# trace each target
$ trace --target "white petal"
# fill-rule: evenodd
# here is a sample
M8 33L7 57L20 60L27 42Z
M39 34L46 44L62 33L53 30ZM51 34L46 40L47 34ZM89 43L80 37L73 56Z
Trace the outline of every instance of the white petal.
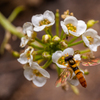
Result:
M23 33L27 33L27 29L28 30L32 31L33 29L32 23L28 22L26 22L25 24L24 22L23 29Z
M21 57L17 59L19 63L20 62L21 64L25 64L28 63L28 60L25 54L26 53L23 53L19 56Z
M69 64L64 65L66 66L56 63L56 65L60 68L67 68L67 65Z
M68 32L68 30L63 21L60 22L60 23L63 30L66 34L70 34Z
M30 68L25 68L24 71L24 75L26 79L30 81L33 80L35 75L33 74L33 70Z
M96 34L97 36L97 31L91 28L87 30L83 35L87 36L91 36L92 37L93 35L93 38Z
M45 85L46 81L47 81L45 77L38 77L36 76L34 80L33 78L33 83L38 87L43 87L41 86Z
M38 63L34 62L33 61L30 67L33 69L40 69L41 68Z
M80 54L75 54L77 55L74 55L75 60L79 60L77 61L81 60Z
M50 78L50 74L44 69L43 68L39 68L38 70L44 77L49 78Z
M48 10L46 10L43 15L44 19L48 19L50 22L54 22L55 17L53 12Z
M78 20L77 31L76 33L80 36L81 35L86 31L87 26L84 21L80 20Z
M76 86L80 83L79 82L74 72L73 73L71 78L67 78L69 79L67 81L71 84L75 86Z
M58 60L62 55L62 51L56 51L56 52L52 54L52 60L55 64Z
M76 79L68 80L69 83L75 86L79 85L79 82L77 78Z
M34 31L38 32L44 30L44 27L45 29L46 25L41 25L43 26L38 26L34 27Z
M34 15L32 18L32 24L35 26L39 26L39 22L43 20L43 15L41 14L36 14L38 15Z
M20 47L25 47L29 40L30 39L25 38L27 37L22 37L21 40Z
M32 37L33 32L29 30L27 31L27 35L29 38L33 38Z
M83 33L82 37L82 41L83 40L86 46L89 46L89 41L88 40L84 35Z
M77 27L78 22L76 18L72 16L68 16L70 17L66 17L64 21L65 26L66 25L70 23Z
M68 54L69 55L73 55L74 53L74 52L73 48L68 48L64 50L62 54L63 55Z

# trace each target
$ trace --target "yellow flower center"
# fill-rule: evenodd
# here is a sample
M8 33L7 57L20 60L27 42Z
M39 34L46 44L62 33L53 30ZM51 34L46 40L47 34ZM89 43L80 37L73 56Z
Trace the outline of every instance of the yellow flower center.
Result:
M87 36L87 38L89 42L90 45L93 44L94 40L95 39L90 36Z
M46 25L50 24L50 21L47 19L45 19L39 22L39 26Z
M62 65L66 66L65 63L66 65L65 58L66 57L70 55L66 54L65 55L59 58L58 63Z
M43 75L36 69L34 69L33 71L33 75L34 74L37 76L42 77Z
M65 26L69 29L68 30L74 31L72 32L76 32L76 26L74 26L74 25L70 23Z

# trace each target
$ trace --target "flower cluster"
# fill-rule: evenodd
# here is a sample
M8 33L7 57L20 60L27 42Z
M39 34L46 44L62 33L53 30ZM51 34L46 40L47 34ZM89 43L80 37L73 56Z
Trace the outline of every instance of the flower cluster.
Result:
M27 44L27 47L24 52L25 53L20 54L20 56L18 59L19 62L25 66L23 66L24 70L24 75L27 80L32 81L35 85L39 87L43 86L46 82L46 79L51 77L50 76L50 75L45 69L53 62L56 66L57 71L60 76L62 75L64 69L66 69L69 73L69 75L66 75L66 83L73 84L71 85L77 86L80 82L74 71L70 66L69 62L64 59L69 56L73 56L73 58L75 62L77 65L75 66L79 66L79 63L83 57L83 53L92 52L97 51L97 47L100 46L100 36L98 36L97 31L89 27L94 25L94 23L90 23L93 25L87 24L82 20L77 20L77 19L73 14L69 14L67 10L67 15L65 16L63 21L60 22L60 25L59 24L59 11L57 10L55 16L54 13L51 11L47 10L42 14L40 14L32 16L32 22L27 22L23 25L23 29L24 37L21 38L21 41L20 45L21 47L25 47ZM72 46L80 44L81 43L85 44L85 46L86 50L80 51L79 49L77 53L75 52L73 48L70 47ZM42 36L42 40L38 39L37 36L38 33L36 33L41 31L45 31L46 34ZM53 36L51 28L55 23L56 27L56 34L57 35ZM81 37L82 40L77 42L73 42L79 37ZM61 25L62 31L60 36L59 32L59 26ZM84 70L78 68L84 77ZM65 38L67 37L68 38L72 37L74 38L69 41ZM42 66L40 63L42 62ZM62 84L62 80L60 83ZM44 64L43 63L45 61L46 61ZM60 79L63 80L63 78Z

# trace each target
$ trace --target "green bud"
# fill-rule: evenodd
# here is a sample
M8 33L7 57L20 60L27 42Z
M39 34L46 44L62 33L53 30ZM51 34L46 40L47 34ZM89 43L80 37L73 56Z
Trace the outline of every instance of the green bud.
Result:
M18 52L16 51L12 51L12 55L15 57L19 57L20 56Z
M42 37L42 41L45 43L47 43L51 41L51 36L47 34L48 35L43 35Z
M60 44L61 48L65 49L66 47L67 49L68 45L65 41L66 40L62 40L59 44Z
M52 56L47 52L43 52L42 55L44 58L50 58Z
M99 22L100 21L90 20L87 22L87 28L89 28L93 26L95 24Z
M52 39L53 42L56 43L60 42L60 38L59 37L55 35Z
M89 73L89 72L86 68L84 71L84 75L88 75Z
M56 13L55 16L59 18L59 9L56 9Z

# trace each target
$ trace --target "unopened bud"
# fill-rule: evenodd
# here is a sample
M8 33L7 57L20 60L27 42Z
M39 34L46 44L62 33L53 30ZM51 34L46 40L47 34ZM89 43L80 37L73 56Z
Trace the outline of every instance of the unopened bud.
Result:
M12 51L12 55L15 57L19 57L19 53L16 51Z
M53 42L56 43L60 42L60 38L59 37L55 35L52 39Z
M44 58L50 58L52 56L47 52L43 52L42 55Z
M68 45L63 39L59 44L60 44L61 48L65 49L66 47L67 49Z
M86 68L84 71L84 75L88 75L89 73L89 72Z
M87 22L87 28L89 28L93 26L95 24L99 22L100 21L90 20Z
M59 17L59 9L57 9L56 12L56 17L60 18Z
M47 43L51 41L51 36L47 34L48 35L43 35L42 37L42 41L45 43Z

